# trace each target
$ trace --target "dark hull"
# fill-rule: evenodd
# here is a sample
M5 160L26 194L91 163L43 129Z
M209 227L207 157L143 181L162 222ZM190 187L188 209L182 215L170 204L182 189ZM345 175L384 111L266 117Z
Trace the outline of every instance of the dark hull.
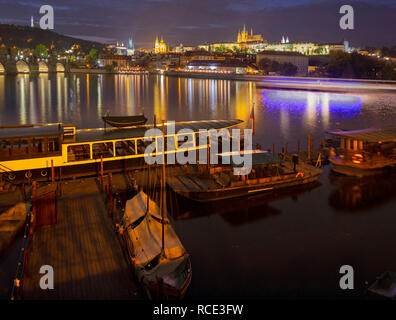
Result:
M364 168L360 168L356 166L352 166L337 164L333 162L331 162L331 167L334 172L345 175L350 176L361 177L379 175L386 173L391 170L391 167L387 166L382 167Z
M239 187L226 188L203 191L194 191L184 190L172 188L172 184L168 182L171 188L177 193L188 199L200 202L208 202L241 197L252 196L258 194L268 193L269 194L280 189L291 188L314 182L316 181L319 175L315 175L304 178L299 178L291 180L286 180L281 182L269 184L248 185Z
M147 118L143 116L133 116L131 117L102 117L103 121L111 126L116 127L125 127L141 125L145 124L147 122Z

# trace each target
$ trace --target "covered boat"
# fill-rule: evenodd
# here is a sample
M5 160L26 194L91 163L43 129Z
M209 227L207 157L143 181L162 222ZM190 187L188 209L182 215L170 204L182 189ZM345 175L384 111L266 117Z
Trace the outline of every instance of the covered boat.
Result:
M333 171L341 174L360 177L379 174L389 171L396 166L396 127L387 127L383 128L371 128L359 130L341 131L330 131L327 133L339 140L337 144L340 147L331 149L330 160Z
M297 164L295 169L293 164L282 160L267 151L257 150L251 151L242 151L241 154L248 152L252 152L252 169L250 173L245 175L235 175L233 169L240 166L233 163L231 159L223 161L232 154L230 153L219 154L222 156L222 163L231 163L231 165L221 165L205 169L205 166L199 166L180 169L183 170L180 174L168 178L167 183L175 192L189 199L201 202L206 202L253 195L261 193L268 193L277 192L282 189L299 186L316 181L323 170L304 164Z
M394 272L386 271L376 279L376 280L368 289L369 292L388 298L396 300L396 273Z
M173 228L167 215L161 214L161 211L157 204L153 201L141 190L136 196L126 202L126 206L123 218L123 226L124 230L123 235L127 245L127 249L137 277L143 288L150 299L182 299L184 296L191 281L192 272L190 258Z
M112 116L106 115L102 117L103 121L111 126L116 127L127 127L131 126L142 125L146 123L147 122L147 118L143 115L127 116Z

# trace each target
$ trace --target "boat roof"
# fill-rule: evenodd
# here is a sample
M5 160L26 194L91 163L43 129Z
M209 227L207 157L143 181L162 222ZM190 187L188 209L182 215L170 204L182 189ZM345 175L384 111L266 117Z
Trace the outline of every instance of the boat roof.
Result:
M329 134L340 137L345 138L370 142L389 142L396 141L396 126L380 128L369 128L360 130L340 131L328 131Z
M92 129L84 129L76 131L76 142L86 142L108 140L112 140L133 138L144 137L146 131L153 128L153 124L147 125L124 128ZM190 129L197 133L200 130L220 129L235 126L243 122L242 120L235 119L233 120L213 120L193 121L175 122L175 133L182 129ZM161 129L162 124L159 124L156 128ZM171 124L169 122L165 124L167 127Z
M252 152L251 157L252 155L252 166L263 165L273 165L281 163L283 161L276 156L269 152L265 151L260 151L262 152ZM234 163L233 159L231 157L231 164L234 166L238 167L242 165L243 164L238 164Z
M5 126L0 127L0 138L10 138L27 137L50 136L54 136L59 135L63 133L63 128L65 124L56 123L58 124L45 124L27 125Z
M146 130L153 128L153 124L148 125L144 125L121 128L105 128L84 129L76 130L75 135L74 143L122 139L144 137ZM10 126L0 127L0 138L19 138L28 137L51 136L59 135L64 133L64 128L69 127L75 127L75 124L65 124L58 123L54 124L46 124L26 125ZM175 122L175 133L182 129L190 129L196 132L200 130L221 129L235 126L243 122L242 120L234 119L232 120L212 120L190 121ZM172 122L168 122L164 124L168 127ZM162 124L158 124L157 128L161 129Z

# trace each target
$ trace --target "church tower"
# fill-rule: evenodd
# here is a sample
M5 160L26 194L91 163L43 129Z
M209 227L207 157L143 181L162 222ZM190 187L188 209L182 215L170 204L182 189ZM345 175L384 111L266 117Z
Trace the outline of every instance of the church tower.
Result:
M155 53L159 53L159 45L158 36L156 36L155 44L154 51Z

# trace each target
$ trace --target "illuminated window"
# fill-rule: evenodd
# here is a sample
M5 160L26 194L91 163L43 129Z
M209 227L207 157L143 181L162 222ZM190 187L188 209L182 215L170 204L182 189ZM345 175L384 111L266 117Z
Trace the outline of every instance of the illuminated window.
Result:
M134 155L136 154L135 141L133 140L130 140L126 141L117 141L115 146L116 148L116 156L123 156Z
M89 144L85 144L83 145L77 145L69 146L67 149L68 162L74 161L78 161L89 160L90 158L90 148Z
M93 157L95 159L101 158L101 157L105 158L112 157L114 156L113 149L113 142L109 142L105 143L97 143L92 145Z

